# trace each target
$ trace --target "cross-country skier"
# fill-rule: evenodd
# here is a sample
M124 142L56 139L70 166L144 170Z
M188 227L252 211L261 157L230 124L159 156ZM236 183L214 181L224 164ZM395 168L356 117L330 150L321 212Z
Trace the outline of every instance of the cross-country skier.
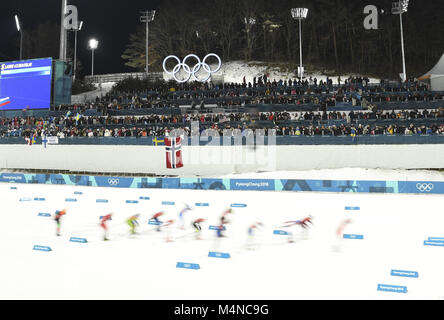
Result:
M229 220L227 219L227 215L233 213L233 210L230 208L223 212L221 217L220 219L220 223L217 230L217 236L218 238L225 237L224 233L223 232L225 228L225 225L229 223Z
M191 211L192 209L188 205L184 205L186 206L179 212L179 218L180 228L183 229L184 229L184 216L187 211Z
M340 245L342 241L344 229L350 224L353 222L351 218L346 218L342 220L336 230L336 241L333 245L332 247L333 251L338 252L342 251L341 250L341 245Z
M56 223L56 232L57 236L60 236L61 222L61 220L62 216L66 214L67 211L68 210L64 209L60 211L58 209L55 213L54 221L55 219Z
M196 240L201 240L201 236L202 228L201 223L205 222L205 219L199 218L197 219L195 219L192 223L192 225L196 233Z
M160 232L161 230L161 228L162 222L158 219L165 214L163 213L165 212L161 211L153 215L151 219L149 220L154 220L157 225L156 231Z
M171 236L171 231L170 229L172 224L174 224L175 220L171 219L169 220L168 220L162 224L162 228L166 228L166 242L172 242L173 240Z
M100 225L104 230L104 241L108 241L108 228L106 222L112 219L112 213L109 214L102 217Z
M254 241L256 232L258 229L263 227L263 224L260 222L255 222L249 226L247 230L248 236L246 245L246 249L249 250L254 250Z
M290 221L285 222L281 227L285 228L289 228L295 226L301 226L303 230L304 230L308 229L310 225L313 225L312 219L314 218L310 215L308 217L304 217L304 218L300 220ZM293 241L294 243L294 233L290 232L288 234L288 242L292 243Z
M341 222L336 230L336 235L338 239L341 239L343 235L343 231L347 225L348 225L353 222L351 218L347 218L342 221Z
M130 228L130 234L135 234L136 232L136 227L140 224L138 223L139 213L128 218L126 221Z

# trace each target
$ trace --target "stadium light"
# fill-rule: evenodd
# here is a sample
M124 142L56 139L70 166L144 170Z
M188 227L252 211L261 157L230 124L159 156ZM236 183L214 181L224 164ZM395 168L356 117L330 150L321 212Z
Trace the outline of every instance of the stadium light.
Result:
M404 40L403 33L403 29L402 14L407 12L408 10L409 0L400 0L402 1L394 2L392 4L392 14L401 16L400 17L400 24L401 40L402 58L403 70L402 79L404 83L407 79L406 66L405 59Z
M292 8L291 11L292 18L299 21L299 30L300 50L300 69L299 71L300 77L301 82L303 78L303 73L302 52L302 33L301 28L302 24L302 20L306 19L308 15L308 9L306 8Z
M79 21L77 24L77 27L72 30L75 32L75 40L74 57L74 64L73 79L75 82L76 76L77 58L77 32L81 30L83 25L83 21Z
M21 31L20 24L19 20L17 15L15 15L15 19L18 32L20 32Z
M89 42L89 47L92 51L92 70L91 75L94 76L94 49L95 51L98 47L99 42L95 39L90 39Z
M23 31L21 27L19 19L17 15L15 15L15 20L17 29L20 34L20 58L18 59L22 60L23 48Z
M141 12L142 16L141 14L140 20L142 23L146 23L146 73L148 76L149 66L149 36L148 38L149 30L149 22L155 21L154 20L154 19L156 12L157 11L153 10L151 11L147 11Z

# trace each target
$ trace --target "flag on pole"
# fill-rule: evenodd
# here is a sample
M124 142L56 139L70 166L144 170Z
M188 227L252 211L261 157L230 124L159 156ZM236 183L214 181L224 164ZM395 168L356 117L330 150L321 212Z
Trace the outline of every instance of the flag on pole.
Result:
M164 144L165 140L162 140L158 139L157 135L156 137L154 137L152 141L153 141L153 145L158 146L160 143L161 145Z
M169 138L165 137L166 155L166 167L169 169L174 169L183 167L182 155L181 144L182 139L179 137L175 137Z
M45 136L47 135L44 135L42 141L42 143L45 149L46 149L48 141L47 137Z
M31 146L36 143L36 136L34 135L29 138L26 137L25 139L29 146Z

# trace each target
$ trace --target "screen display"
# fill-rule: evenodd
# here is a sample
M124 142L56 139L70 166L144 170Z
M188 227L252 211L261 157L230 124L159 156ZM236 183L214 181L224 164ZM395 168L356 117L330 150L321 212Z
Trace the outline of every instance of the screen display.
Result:
M1 68L0 73L0 111L4 110L33 109L49 109L51 100L52 58L24 61L8 62L0 63Z

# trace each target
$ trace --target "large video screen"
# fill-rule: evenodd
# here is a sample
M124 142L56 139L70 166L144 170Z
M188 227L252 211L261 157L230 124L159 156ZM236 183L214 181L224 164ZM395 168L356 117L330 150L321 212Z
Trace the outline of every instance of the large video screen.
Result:
M0 75L0 111L4 110L33 109L49 109L51 100L52 58L41 59L25 61L8 62L0 63L1 68Z

